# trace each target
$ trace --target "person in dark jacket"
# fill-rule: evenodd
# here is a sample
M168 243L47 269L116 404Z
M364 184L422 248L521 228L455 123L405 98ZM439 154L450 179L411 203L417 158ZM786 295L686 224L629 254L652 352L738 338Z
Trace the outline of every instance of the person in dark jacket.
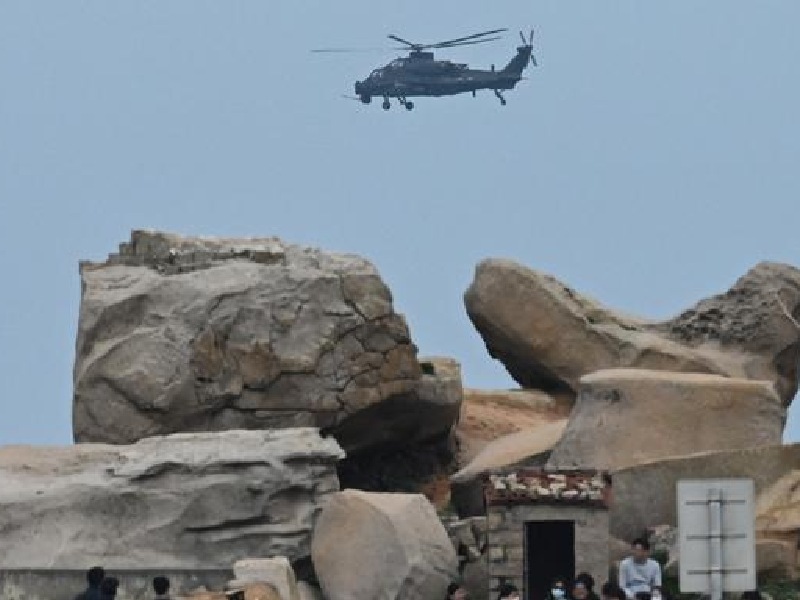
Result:
M152 584L153 588L156 595L154 600L170 600L169 591L170 586L170 582L168 578L164 576L157 576L153 579Z
M100 588L101 595L99 596L100 600L115 600L119 583L118 579L114 577L105 577L102 582Z
M573 586L572 596L574 600L601 600L594 590L595 580L589 573L583 572L576 576Z
M86 571L87 589L76 596L74 600L100 600L101 596L100 587L105 576L105 572L103 568L99 566L95 566Z

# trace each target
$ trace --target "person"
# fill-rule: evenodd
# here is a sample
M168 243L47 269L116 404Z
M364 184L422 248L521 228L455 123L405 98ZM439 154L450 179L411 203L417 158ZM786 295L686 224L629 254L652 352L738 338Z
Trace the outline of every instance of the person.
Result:
M447 591L447 600L465 600L467 597L467 592L465 588L461 585L455 582L453 582L448 586Z
M87 589L76 596L74 600L100 600L101 596L100 589L101 584L105 576L105 572L102 566L95 566L86 571Z
M608 580L601 588L601 600L627 600L627 597L625 593L619 586Z
M119 583L118 579L114 577L107 577L103 579L100 588L100 600L115 600Z
M548 600L566 600L567 597L565 581L563 578L556 578L552 583L550 591L547 596Z
M509 584L503 584L500 588L498 596L498 600L520 600L520 594L518 589L516 586Z
M632 555L620 561L618 581L620 587L625 591L627 598L633 600L638 592L645 592L650 595L655 590L660 590L662 585L661 576L661 569L659 563L649 557L650 546L647 540L643 538L638 538L632 542Z
M573 598L576 598L576 593L582 596L579 600L600 600L594 589L595 581L591 574L585 572L577 574L573 588ZM575 590L576 586L582 586L584 590Z
M152 584L155 594L155 600L170 600L169 591L170 586L170 582L168 578L163 576L157 576L153 579Z

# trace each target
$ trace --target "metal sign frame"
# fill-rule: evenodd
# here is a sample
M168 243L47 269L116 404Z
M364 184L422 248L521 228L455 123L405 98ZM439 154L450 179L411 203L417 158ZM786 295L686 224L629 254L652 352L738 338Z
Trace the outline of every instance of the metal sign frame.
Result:
M677 496L680 564L680 590L684 593L709 593L712 600L721 600L723 592L739 592L756 589L754 487L752 479L699 479L695 480L682 480L677 483Z

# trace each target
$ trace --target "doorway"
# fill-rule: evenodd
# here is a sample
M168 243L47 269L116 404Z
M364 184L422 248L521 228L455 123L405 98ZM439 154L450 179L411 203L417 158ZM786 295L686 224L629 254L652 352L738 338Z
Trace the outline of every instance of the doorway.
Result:
M551 585L556 578L564 578L564 583L568 586L575 574L575 521L530 521L525 524L524 544L525 548L525 580L526 600L545 600Z

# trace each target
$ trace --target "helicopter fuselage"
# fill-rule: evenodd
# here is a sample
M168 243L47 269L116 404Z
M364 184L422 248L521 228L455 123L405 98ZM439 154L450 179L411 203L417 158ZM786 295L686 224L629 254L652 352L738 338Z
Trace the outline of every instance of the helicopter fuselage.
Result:
M384 66L373 71L366 79L355 83L355 93L363 103L369 103L373 97L384 98L384 108L388 108L388 98L398 98L404 105L408 97L440 97L481 90L493 90L504 105L506 103L499 91L513 89L522 77L522 72L530 61L532 46L526 45L517 48L517 53L505 67L499 70L490 70L470 69L467 65L443 60L435 60L432 52L413 51L405 58L399 58Z

